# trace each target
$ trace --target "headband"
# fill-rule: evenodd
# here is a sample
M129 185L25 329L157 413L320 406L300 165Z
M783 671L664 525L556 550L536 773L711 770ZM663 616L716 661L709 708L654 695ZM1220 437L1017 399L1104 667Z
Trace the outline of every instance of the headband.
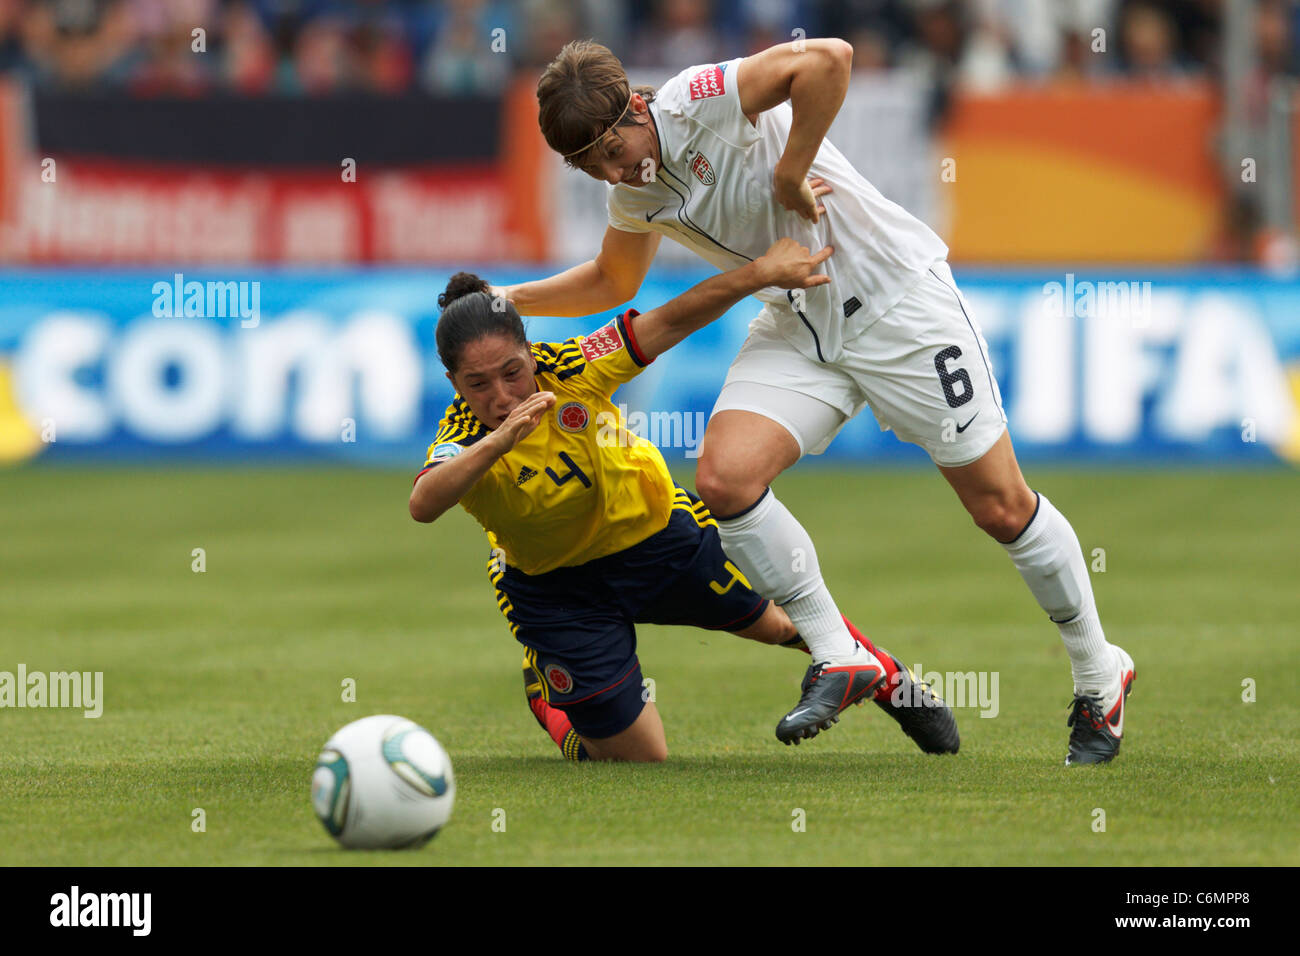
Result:
M630 107L632 100L630 95L627 105L616 120L591 142L581 148L562 155L566 159L582 153L589 149L598 143L613 129L617 126Z

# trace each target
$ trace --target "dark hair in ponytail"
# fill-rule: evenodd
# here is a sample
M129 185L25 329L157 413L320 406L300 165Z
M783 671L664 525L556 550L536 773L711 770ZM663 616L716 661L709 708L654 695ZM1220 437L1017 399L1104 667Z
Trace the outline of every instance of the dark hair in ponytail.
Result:
M455 374L465 346L489 335L505 336L526 349L529 345L523 324L516 307L503 298L498 305L490 293L488 283L474 274L461 272L451 277L445 290L438 298L438 304L442 312L436 327L436 344L441 361L449 372Z

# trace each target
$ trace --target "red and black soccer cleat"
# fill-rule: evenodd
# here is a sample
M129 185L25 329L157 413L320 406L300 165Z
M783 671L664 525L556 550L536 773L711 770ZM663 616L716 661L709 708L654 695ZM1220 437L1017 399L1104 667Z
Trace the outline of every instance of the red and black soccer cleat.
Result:
M889 684L890 694L876 693L875 703L894 719L923 752L933 754L958 753L960 740L955 717L950 707L936 695L927 683L917 680L912 672L890 655L895 668ZM881 654L889 653L880 649Z
M801 686L801 697L796 707L778 722L776 737L787 744L798 744L800 740L812 738L838 721L838 715L847 707L861 702L873 693L886 679L884 669L879 661L862 647L857 647L854 660L843 663L823 662L809 667Z
M1123 650L1116 646L1117 678L1109 692L1099 696L1075 695L1067 725L1072 728L1065 762L1067 766L1110 762L1118 754L1123 734L1125 705L1135 677L1135 668L1132 658Z

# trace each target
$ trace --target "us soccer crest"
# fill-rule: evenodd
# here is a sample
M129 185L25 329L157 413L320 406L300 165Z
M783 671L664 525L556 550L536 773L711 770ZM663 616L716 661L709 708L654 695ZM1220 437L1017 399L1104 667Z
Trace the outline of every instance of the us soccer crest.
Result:
M702 152L697 152L695 158L692 162L691 167L693 173L701 182L704 186L711 186L716 181L716 177L713 168Z

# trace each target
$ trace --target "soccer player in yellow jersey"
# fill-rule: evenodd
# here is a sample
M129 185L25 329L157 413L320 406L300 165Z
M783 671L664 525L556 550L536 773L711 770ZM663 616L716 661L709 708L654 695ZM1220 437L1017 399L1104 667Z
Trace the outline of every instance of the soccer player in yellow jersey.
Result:
M654 703L644 700L635 639L635 623L687 624L728 631L763 643L803 646L785 611L758 594L722 550L715 523L696 496L675 485L656 446L629 432L610 396L663 352L761 287L804 289L829 281L814 270L833 253L829 246L815 254L787 238L750 263L701 283L670 302L641 315L631 309L593 333L555 344L529 343L514 305L490 294L487 282L463 272L454 277L440 300L437 347L457 394L441 423L409 500L414 519L430 523L458 502L486 528L493 553L488 568L511 630L526 649L525 675L532 711L568 758L661 761L667 756L663 726ZM902 668L886 652L877 653L887 663L860 698L897 689ZM934 704L923 687L906 681L917 705Z

